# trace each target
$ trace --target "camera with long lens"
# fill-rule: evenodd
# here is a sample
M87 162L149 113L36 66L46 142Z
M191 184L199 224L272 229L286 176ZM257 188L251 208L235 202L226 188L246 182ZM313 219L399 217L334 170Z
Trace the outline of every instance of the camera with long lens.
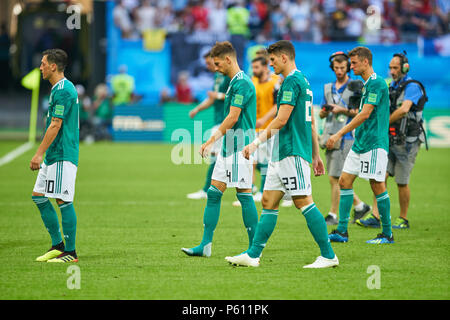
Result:
M359 80L353 80L348 83L348 88L353 94L349 97L349 101L348 108L351 109L358 109L360 105L362 97L362 90L364 86L363 82Z

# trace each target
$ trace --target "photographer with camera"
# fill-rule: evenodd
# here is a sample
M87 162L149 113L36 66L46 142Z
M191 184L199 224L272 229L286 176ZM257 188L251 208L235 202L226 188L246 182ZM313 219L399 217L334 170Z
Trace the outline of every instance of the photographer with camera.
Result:
M325 149L328 138L337 132L349 122L357 114L362 95L363 82L358 80L351 80L348 74L350 71L350 65L349 58L344 52L340 51L331 55L329 59L330 67L335 74L336 78L336 82L331 82L324 85L324 97L322 103L322 108L319 114L320 118L326 118L323 133L320 138L320 146ZM325 219L328 225L338 225L337 214L339 208L340 190L338 182L343 168L344 162L354 142L354 137L352 131L342 137L342 139L337 141L332 150L326 150L326 163L331 189L331 204L329 212ZM366 212L370 211L371 207L361 201L355 193L353 203L355 209L353 222L363 217Z
M389 88L390 108L389 131L389 150L386 180L387 181L388 176L394 176L398 187L400 208L400 217L393 223L392 227L398 229L409 229L409 224L407 218L407 214L410 198L409 179L421 144L423 141L428 149L425 133L423 127L423 119L422 115L424 106L428 99L426 95L425 89L419 81L413 79L407 74L410 68L406 53L403 53L395 53L389 64L390 74L393 80L390 84ZM357 224L366 227L380 227L378 211L375 201L374 203L373 214L366 219L357 221Z

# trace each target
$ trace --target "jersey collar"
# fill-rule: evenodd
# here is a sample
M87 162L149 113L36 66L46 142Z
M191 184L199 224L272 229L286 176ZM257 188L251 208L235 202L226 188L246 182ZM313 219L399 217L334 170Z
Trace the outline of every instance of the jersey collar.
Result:
M237 72L231 80L230 83L240 74L244 72L241 70L238 72Z
M296 71L301 72L297 69L295 69L291 71L286 78L289 76L293 75Z
M64 77L56 83L55 82L55 86L54 84L52 88L51 90L52 90L60 83L65 80L67 79Z
M364 87L370 79L375 75L377 74L374 72L373 72L364 83Z

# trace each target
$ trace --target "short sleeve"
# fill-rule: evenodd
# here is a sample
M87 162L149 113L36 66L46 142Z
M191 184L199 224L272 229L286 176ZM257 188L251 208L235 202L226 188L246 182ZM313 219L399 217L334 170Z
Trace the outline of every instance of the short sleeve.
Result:
M413 104L417 104L419 100L422 96L423 95L421 90L418 84L416 83L410 83L406 86L405 91L404 100L409 100L413 102Z
M55 92L54 99L54 106L53 111L51 116L54 117L64 119L69 112L72 104L70 100L70 94L67 92L62 90L58 90L60 91Z
M238 107L242 109L247 105L249 100L252 93L250 89L246 83L241 83L237 84L233 93L232 93L230 106Z
M298 88L295 83L295 82L290 79L285 79L285 80L280 90L280 100L279 105L286 104L290 105L295 106L297 99L297 97L300 92L299 93Z
M366 88L367 92L366 97L364 103L365 104L370 104L375 106L379 105L380 101L382 97L382 91L381 84L376 82Z

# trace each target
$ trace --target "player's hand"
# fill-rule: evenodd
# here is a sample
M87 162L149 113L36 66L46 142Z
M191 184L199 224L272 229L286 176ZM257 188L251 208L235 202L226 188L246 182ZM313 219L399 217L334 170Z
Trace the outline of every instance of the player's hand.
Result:
M42 164L43 156L41 155L35 154L30 162L30 169L34 171L35 170L39 170L40 168L41 162Z
M316 176L320 176L324 174L325 174L325 170L323 162L319 155L313 159L313 164L312 162L314 174Z
M329 139L327 140L326 145L327 149L331 150L337 141L338 141L339 137L337 134L333 134L335 135L331 135Z
M242 152L245 159L249 160L251 154L253 154L257 148L257 146L253 143L248 144L250 145L245 146Z
M196 115L198 113L197 108L192 109L189 113L189 116L192 120Z
M210 154L211 144L207 142L203 144L202 145L199 152L203 159L209 156Z

